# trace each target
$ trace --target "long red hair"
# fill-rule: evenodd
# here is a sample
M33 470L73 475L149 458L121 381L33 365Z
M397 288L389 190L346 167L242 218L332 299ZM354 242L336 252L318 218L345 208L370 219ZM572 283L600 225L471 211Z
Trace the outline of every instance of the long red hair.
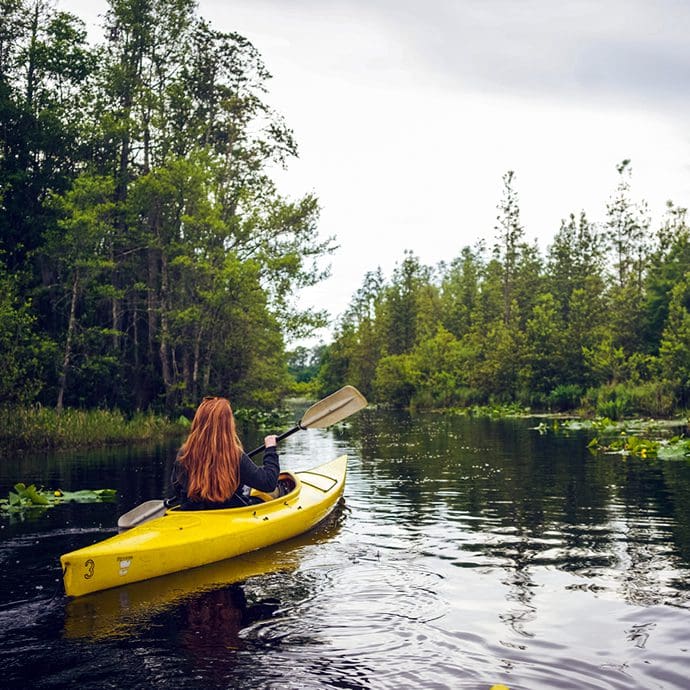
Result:
M204 398L196 411L188 437L182 446L178 460L187 472L187 496L193 500L204 500L212 502L220 502L228 500L237 490L239 483L239 466L243 447L237 435L234 417L230 403L226 398Z

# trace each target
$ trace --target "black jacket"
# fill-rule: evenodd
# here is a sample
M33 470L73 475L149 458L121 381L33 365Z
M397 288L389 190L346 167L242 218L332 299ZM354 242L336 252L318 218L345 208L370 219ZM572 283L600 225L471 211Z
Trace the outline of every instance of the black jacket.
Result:
M257 466L246 453L242 453L240 460L240 471L239 486L234 495L227 500L222 502L201 501L189 499L186 494L188 479L186 470L179 462L179 452L174 464L171 478L173 490L182 510L216 509L241 506L250 504L248 488L254 488L266 492L272 492L276 487L280 471L279 460L276 448L272 447L265 450L263 458L263 466Z

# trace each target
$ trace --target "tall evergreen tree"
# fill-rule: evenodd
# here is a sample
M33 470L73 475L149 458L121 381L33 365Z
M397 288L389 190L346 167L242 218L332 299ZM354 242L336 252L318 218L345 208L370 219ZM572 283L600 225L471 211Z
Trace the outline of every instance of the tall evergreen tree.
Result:
M563 220L560 227L547 251L546 274L546 287L556 300L563 319L567 322L570 314L570 304L574 290L593 289L593 294L602 293L604 288L604 272L606 257L606 249L601 235L582 211L578 218L572 213L567 220Z
M644 351L654 354L658 352L664 327L667 320L673 287L683 280L685 273L690 267L690 229L687 218L687 209L678 207L669 202L665 216L656 237L656 247L650 256L645 288L644 319Z
M423 287L429 283L429 272L412 252L406 251L402 262L396 268L386 296L386 308L388 323L387 352L394 355L406 353L411 351L417 339L420 313L420 297Z
M502 198L498 206L499 215L497 216L496 239L493 252L495 257L501 264L501 277L503 300L503 320L505 325L511 324L514 316L513 311L513 306L515 298L516 280L520 256L520 248L524 241L524 229L521 222L518 196L514 186L514 171L507 171L503 177L503 191Z
M634 203L630 196L631 169L629 160L624 160L617 168L619 175L619 181L615 194L607 206L606 232L612 257L613 267L612 283L610 291L610 323L614 344L623 348L624 352L629 355L640 347L642 341L643 325L643 301L647 254L649 249L647 237L650 223L646 205Z

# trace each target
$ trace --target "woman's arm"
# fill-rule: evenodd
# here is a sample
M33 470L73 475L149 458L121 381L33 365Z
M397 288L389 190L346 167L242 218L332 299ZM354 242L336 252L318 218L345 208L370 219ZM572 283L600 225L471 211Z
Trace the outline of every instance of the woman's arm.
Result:
M240 483L265 492L271 492L276 488L279 474L280 472L279 459L276 448L276 436L266 436L265 443L266 448L263 457L263 466L259 467L245 454L242 455L240 463Z
M176 498L180 498L186 494L187 480L186 472L176 459L173 465L171 476L171 484Z

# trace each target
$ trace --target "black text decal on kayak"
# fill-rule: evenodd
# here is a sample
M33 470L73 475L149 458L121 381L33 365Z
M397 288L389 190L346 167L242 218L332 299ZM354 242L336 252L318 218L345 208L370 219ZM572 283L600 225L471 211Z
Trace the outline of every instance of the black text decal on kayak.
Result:
M85 563L84 566L86 570L84 574L84 579L88 579L92 578L94 574L95 564L92 559L88 559Z
M119 567L119 576L126 576L133 560L133 556L129 555L131 556L118 557Z

